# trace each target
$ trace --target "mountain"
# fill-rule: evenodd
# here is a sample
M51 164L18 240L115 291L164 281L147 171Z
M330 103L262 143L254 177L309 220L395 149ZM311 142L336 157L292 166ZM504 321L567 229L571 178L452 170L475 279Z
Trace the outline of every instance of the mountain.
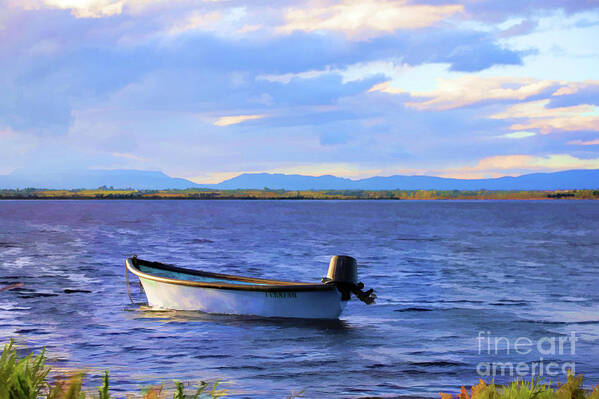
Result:
M353 180L327 175L315 177L311 176L259 173L253 174L246 173L214 185L203 185L203 187L221 189L262 189L266 187L273 189L302 190L344 189L351 190L373 190L396 189L410 190L423 189L452 190L477 190L481 189L496 190L550 190L573 189L599 189L599 169L594 170L573 170L550 173L542 173L528 174L516 177L509 176L489 179L460 179L425 176L409 176L397 175L386 177L375 177L357 180Z
M205 185L206 187L220 189L262 189L266 187L273 189L306 190L315 189L346 189L355 181L330 175L317 176L295 175L260 173L245 173L217 184L209 185Z
M23 171L16 171L9 175L0 175L0 188L24 188L28 187L58 189L76 189L83 188L94 189L103 186L119 188L152 189L183 189L201 186L187 179L170 177L162 172L154 171L126 170L83 170L77 171L42 173L34 173Z
M558 172L529 174L516 177L506 177L487 179L458 179L427 176L407 176L399 175L352 180L331 175L315 176L256 173L245 173L217 184L203 185L181 178L170 177L161 172L133 170L87 170L72 172L34 173L22 171L16 171L9 175L0 176L0 188L24 188L29 187L58 189L97 188L101 186L120 188L151 189L175 189L198 188L227 189L262 189L313 190L335 189L340 190L381 190L400 189L407 190L426 189L449 190L551 190L574 189L599 189L599 169L593 170L573 170Z

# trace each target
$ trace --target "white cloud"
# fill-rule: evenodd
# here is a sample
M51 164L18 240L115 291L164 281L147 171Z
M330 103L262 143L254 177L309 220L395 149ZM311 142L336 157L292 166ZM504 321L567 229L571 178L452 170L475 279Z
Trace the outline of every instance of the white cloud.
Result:
M415 29L430 26L452 15L463 11L463 6L458 4L442 5L438 6L428 5L411 5L405 0L396 1L382 0L357 1L343 0L339 2L331 2L325 5L321 3L313 3L306 7L289 9L285 15L286 23L278 28L279 32L288 33L298 30L309 32L324 30L344 32L347 37L362 40L375 37L401 29Z
M595 86L599 86L599 80L588 80L580 82L572 82L568 83L564 86L561 87L552 94L552 96L558 96L575 94L576 93L583 89Z
M581 105L565 107L550 108L546 108L550 100L543 100L521 103L510 106L502 112L490 116L494 119L528 119L519 123L514 123L509 128L513 130L521 130L536 129L542 134L546 134L565 131L599 131L599 107L588 105Z
M555 82L525 78L501 77L482 77L475 75L465 75L451 80L439 79L437 88L431 91L420 92L415 90L408 93L413 97L427 99L429 100L405 102L407 106L420 110L444 110L462 107L490 100L524 100L545 90L555 84ZM391 81L373 86L368 92L378 91L391 94L407 93L407 91L399 87L393 87Z
M512 139L520 139L535 136L536 134L535 132L527 131L516 131L518 132L508 133L501 136L500 137Z
M223 116L216 120L213 124L216 126L227 126L241 123L250 120L254 120L263 118L267 115L259 114L254 115L247 115L227 116Z
M44 5L62 9L70 9L73 15L79 18L96 18L121 14L125 3L123 0L43 0Z
M39 9L44 7L70 10L72 15L78 18L95 18L108 17L125 13L130 14L140 13L150 7L163 5L167 6L171 6L175 3L182 3L186 0L12 0L9 4L26 9Z

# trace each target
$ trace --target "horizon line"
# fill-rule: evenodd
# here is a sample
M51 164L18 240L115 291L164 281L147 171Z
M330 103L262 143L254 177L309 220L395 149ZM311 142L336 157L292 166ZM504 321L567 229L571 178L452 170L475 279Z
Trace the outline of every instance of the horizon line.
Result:
M226 178L217 182L209 182L201 181L197 178L172 175L162 170L131 169L115 168L89 168L82 170L60 170L48 172L42 172L40 171L23 173L30 176L35 175L69 173L91 171L131 171L140 172L161 173L170 178L177 178L187 180L195 184L202 185L217 185L246 174L251 175L263 174L268 175L295 176L318 178L328 176L348 180L352 182L356 182L373 178L387 178L396 176L409 177L427 177L468 181L498 179L508 177L517 178L525 175L536 174L548 174L572 171L586 171L599 170L598 168L586 168L566 169L539 171L532 171L494 176L482 177L467 177L441 176L434 174L403 174L399 173L387 175L373 175L366 177L355 178L326 173L317 175L294 173L287 173L267 171L260 171L250 172L246 171L230 173L231 177ZM7 176L15 176L14 172L20 169L15 169L9 173L0 175L0 177Z

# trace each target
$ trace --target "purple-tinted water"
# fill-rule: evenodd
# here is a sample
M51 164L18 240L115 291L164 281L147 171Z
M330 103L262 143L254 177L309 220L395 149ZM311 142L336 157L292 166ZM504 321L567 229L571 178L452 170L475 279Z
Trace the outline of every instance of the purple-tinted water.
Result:
M103 369L110 369L114 392L138 391L139 386L174 379L192 381L223 379L236 397L287 397L291 391L306 390L305 397L437 396L439 391L455 392L461 384L475 384L487 361L523 367L543 358L546 373L547 363L555 362L559 376L550 380L564 380L560 367L575 361L575 373L584 373L587 384L599 383L599 202L583 201L428 202L386 201L0 201L0 287L22 281L24 288L0 292L0 338L36 349L46 345L54 367L87 368L93 387ZM377 305L367 306L353 299L339 322L251 319L186 312L155 312L129 304L124 281L124 258L135 253L143 258L217 272L317 282L326 272L330 255L350 254L358 259L361 280L378 292ZM551 341L569 337L573 332L578 342L551 351ZM515 353L513 345L520 336L520 352L526 352L526 339L531 340L530 354ZM134 286L135 300L142 302L145 298ZM496 382L514 378L497 375Z

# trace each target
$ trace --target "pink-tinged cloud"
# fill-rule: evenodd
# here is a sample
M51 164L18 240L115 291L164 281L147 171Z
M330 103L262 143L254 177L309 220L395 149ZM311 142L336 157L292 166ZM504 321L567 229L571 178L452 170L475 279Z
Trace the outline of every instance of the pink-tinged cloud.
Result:
M136 155L128 153L113 152L111 155L115 157L138 161L145 161L145 159Z
M226 126L238 124L250 120L254 120L263 118L267 115L260 114L255 115L247 115L227 116L223 116L216 120L213 124L216 126Z
M10 128L4 128L0 127L0 137L9 138L7 137L12 137L16 136L16 132L15 132Z
M561 87L552 94L552 96L559 96L575 94L576 93L583 89L589 88L595 86L599 86L599 80L587 80L582 82L576 82L568 83L564 86Z
M463 11L463 6L458 4L442 5L413 5L404 0L400 1L379 0L361 1L344 0L337 2L329 2L325 4L314 2L311 6L300 8L289 9L285 16L287 22L276 30L282 33L290 33L294 31L341 31L349 38L363 40L383 35L400 29L416 29L430 26L450 16Z
M599 139L595 139L597 140L582 141L584 140L577 140L569 141L568 144L573 145L589 146L592 145L599 145Z
M510 174L516 175L532 171L544 171L548 172L555 171L573 169L595 169L599 168L599 158L585 159L577 158L568 154L551 154L544 156L537 156L529 155L515 154L513 155L504 155L487 157L480 160L473 166L446 169L438 175L445 177L462 178L468 178L473 179L477 178L496 177L504 176Z
M550 100L541 100L516 104L509 107L503 112L492 115L491 118L496 119L528 119L519 123L515 123L510 126L510 130L537 130L542 134L547 134L566 131L599 131L599 107L588 105L581 105L566 107L546 108Z
M432 91L424 92L413 91L408 93L413 97L423 99L423 101L412 101L404 103L410 107L419 110L445 110L463 107L490 100L523 100L543 92L556 83L548 80L539 80L527 78L501 77L482 77L474 75L467 75L454 79L439 79L438 88ZM384 82L371 88L369 92L378 91L391 94L401 94L407 91L392 87L390 82Z

